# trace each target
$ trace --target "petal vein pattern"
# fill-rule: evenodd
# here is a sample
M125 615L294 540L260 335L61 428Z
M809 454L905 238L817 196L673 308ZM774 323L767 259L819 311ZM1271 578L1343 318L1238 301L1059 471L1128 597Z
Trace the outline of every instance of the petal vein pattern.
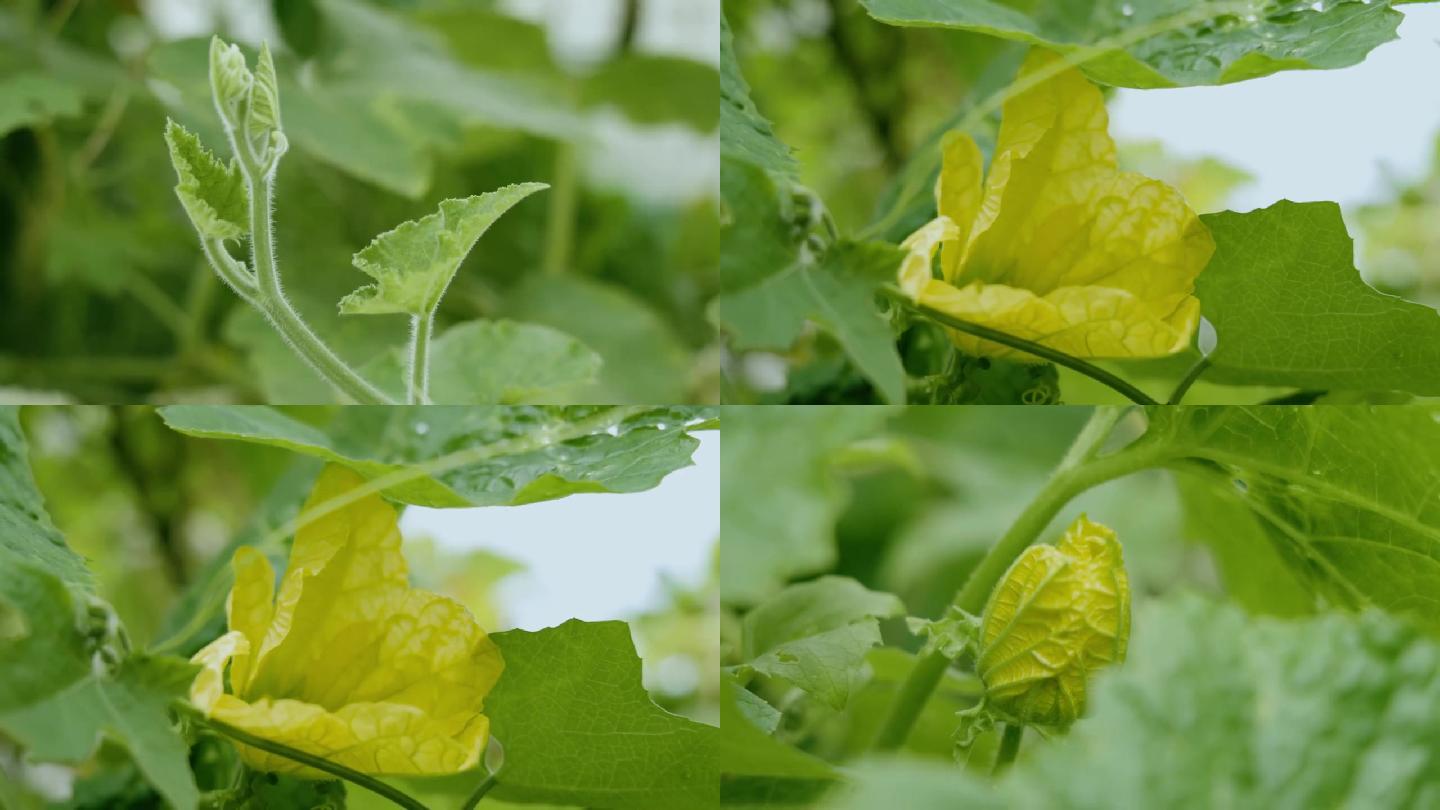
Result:
M1172 354L1187 346L1199 322L1200 304L1193 294L1194 282L1215 249L1210 234L1177 190L1141 174L1119 171L1101 92L1075 69L1068 69L1012 96L1004 105L1000 133L988 176L982 170L983 155L968 134L953 131L945 140L936 195L939 218L905 241L911 253L901 268L899 286L916 301L955 317L1012 334L1077 357L1100 358L1152 357ZM1034 361L1035 357L952 329L955 345L971 355ZM1027 58L1018 80L1051 66L1059 57L1038 48ZM929 270L938 237L941 257L938 279Z
M227 605L230 631L194 656L204 668L192 687L191 701L213 718L258 735L368 773L387 775L454 773L474 767L490 733L482 702L504 670L500 652L463 606L445 597L409 588L395 509L374 493L300 527L277 598L274 572L265 556L253 548L240 548L232 562L236 580ZM362 478L345 467L330 466L323 472L305 506L307 510L365 484ZM242 759L257 769L315 778L326 776L285 758L240 745ZM224 687L228 664L230 692Z

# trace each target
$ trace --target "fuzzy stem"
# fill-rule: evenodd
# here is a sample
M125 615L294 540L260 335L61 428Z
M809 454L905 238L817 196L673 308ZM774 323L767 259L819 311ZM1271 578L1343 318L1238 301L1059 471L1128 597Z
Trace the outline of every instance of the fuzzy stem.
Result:
M556 147L553 190L550 201L543 268L546 275L560 275L566 272L571 261L578 202L578 174L577 157L573 144L559 143Z
M1035 541L1064 506L1081 493L1101 484L1160 463L1162 459L1146 444L1134 444L1110 455L1096 458L1095 453L1101 446L1119 417L1115 409L1101 407L1092 414L1090 423L1081 432L1062 464L1002 538L986 554L954 599L953 605L968 613L980 615L993 588L1017 557ZM950 661L937 652L920 658L899 690L875 743L875 749L883 751L895 750L904 743L930 696L939 683Z
M250 191L250 216L252 259L258 284L257 304L259 309L294 351L332 385L358 403L367 404L393 404L390 397L363 377L346 363L320 338L314 333L284 295L275 259L270 215L273 208L273 165L270 173L264 173L230 131L232 144L241 157L240 165Z
M409 404L428 404L429 351L433 329L433 314L413 317L409 361L408 400Z

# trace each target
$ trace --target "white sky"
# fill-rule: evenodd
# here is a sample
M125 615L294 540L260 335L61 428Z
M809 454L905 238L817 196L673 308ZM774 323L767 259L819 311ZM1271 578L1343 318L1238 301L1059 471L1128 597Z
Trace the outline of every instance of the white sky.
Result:
M719 534L720 436L716 430L694 434L702 441L694 456L695 465L671 473L658 487L642 493L573 495L563 499L522 506L467 509L407 508L400 525L406 537L429 536L446 549L483 548L526 563L526 571L503 580L499 595L503 612L516 627L533 630L558 624L572 617L587 620L623 619L664 603L665 587L661 576L692 586L705 582Z
M1253 174L1257 181L1237 190L1229 206L1243 212L1285 198L1298 201L1333 200L1349 206L1383 195L1387 177L1414 180L1427 172L1440 119L1440 5L1402 5L1405 16L1398 40L1379 46L1359 65L1339 70L1283 72L1266 78L1223 86L1159 90L1120 90L1111 105L1112 134L1119 140L1160 139L1172 153L1192 157L1211 154Z

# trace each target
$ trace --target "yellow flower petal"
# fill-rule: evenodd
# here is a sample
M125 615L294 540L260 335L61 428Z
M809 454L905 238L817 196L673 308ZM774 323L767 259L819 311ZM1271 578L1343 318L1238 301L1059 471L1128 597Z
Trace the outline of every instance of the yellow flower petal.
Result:
M1064 728L1084 712L1088 677L1100 667L1123 660L1128 643L1130 614L1128 581L1118 540L1111 529L1080 516L1056 546L1032 545L1016 560L991 595L982 619L976 669L986 687L986 706L1008 721Z
M920 302L953 316L1016 335L1078 357L1150 357L1174 353L1186 347L1198 323L1199 307L1192 294L1194 282L1214 251L1211 236L1177 191L1158 181L1118 169L1102 95L1077 70L1066 69L1013 96L1004 106L1001 130L983 194L977 191L980 155L969 137L954 134L946 142L937 198L942 214L955 221L958 237L942 245L942 283L915 286L913 269L902 266L901 286ZM1029 355L951 330L959 348L971 354L1033 361ZM1054 70L1055 55L1036 49L1021 69L1021 80L1041 70Z
M474 766L488 736L488 721L481 712L483 700L504 670L499 652L464 607L448 598L409 588L395 510L377 494L370 494L300 527L273 611L266 613L273 574L260 553L242 548L235 559L236 587L230 598L230 631L195 657L204 667L191 699L211 716L249 732L372 774L446 774ZM348 468L331 465L322 474L305 506L307 512L366 483ZM287 760L242 746L242 757L254 767L316 777L321 775ZM219 693L227 660L230 664L231 695Z
M235 583L227 602L227 619L230 628L243 634L247 642L244 652L237 652L231 660L230 675L233 688L238 692L244 692L249 686L252 657L249 651L260 649L273 617L273 609L275 576L273 568L264 554L251 547L240 547L236 552L232 561Z
M959 232L954 223L947 217L941 216L912 233L900 246L908 251L902 262L899 274L899 285L904 292L913 299L917 299L933 278L932 267L935 253L942 243L956 238Z

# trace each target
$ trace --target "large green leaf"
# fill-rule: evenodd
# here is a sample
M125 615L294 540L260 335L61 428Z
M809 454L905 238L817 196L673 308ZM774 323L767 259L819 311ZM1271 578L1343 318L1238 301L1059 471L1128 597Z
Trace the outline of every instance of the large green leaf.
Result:
M598 384L582 390L584 401L615 403L668 403L689 401L693 356L682 340L655 308L626 288L568 274L560 277L537 276L509 294L504 303L504 314L517 320L547 325L573 336L600 355L603 361Z
M1338 605L1374 606L1409 615L1433 629L1440 629L1440 502L1435 496L1440 474L1440 420L1432 407L1305 407L1155 408L1150 411L1151 426L1144 441L1156 444L1162 457L1230 488L1239 502L1253 514L1281 560L1310 591Z
M789 148L776 138L771 125L758 110L750 96L750 89L741 73L734 49L734 39L727 18L722 15L720 93L720 139L722 156L786 175L793 175L797 167Z
M904 371L890 326L877 310L874 298L879 284L892 280L900 259L897 249L884 243L842 243L830 249L819 263L802 261L748 289L723 296L716 302L721 322L731 335L735 349L787 349L802 332L807 321L813 322L836 339L859 370L874 385L884 402L903 403L906 397Z
M712 807L717 804L718 778L715 747L719 729L670 714L654 704L641 684L641 667L626 623L573 621L535 632L516 630L491 635L505 659L505 672L484 704L494 735L504 746L505 762L494 796L526 802L550 802L600 808L659 810Z
M245 441L279 447L345 465L370 480L407 469L416 475L384 489L386 496L403 502L435 507L518 505L562 497L581 492L633 492L654 488L668 473L688 465L698 441L689 434L714 413L702 408L614 408L606 406L417 407L359 406L342 408L324 431L267 406L168 406L159 412L169 426L191 436ZM426 464L451 453L465 453L457 467L432 472Z
M0 406L0 568L22 561L39 567L52 574L71 587L87 590L93 588L93 577L80 556L69 547L46 513L43 497L37 488L29 467L26 442L19 423L17 406Z
M529 403L551 401L573 401L576 388L593 383L603 364L599 356L574 338L551 327L505 321L467 321L449 329L434 340L430 348L431 400L449 405ZM362 373L398 400L404 400L406 350L398 347L365 366Z
M57 77L33 72L23 72L0 79L0 137L14 130L48 122L57 117L72 117L80 114L84 96L83 88Z
M846 490L830 469L830 454L876 431L891 412L885 407L736 407L727 409L725 439L722 448L722 524L721 598L735 604L753 604L780 590L790 577L821 571L834 561L834 524L846 498Z
M985 780L947 765L875 761L857 769L855 790L826 806L835 810L891 810L899 794L913 810L949 810L956 807L1025 810L1044 808L1292 808L1333 807L1397 810L1430 806L1440 789L1440 673L1440 644L1391 618L1374 611L1361 616L1333 615L1304 620L1250 619L1239 610L1186 597L1155 604L1137 615L1135 643L1126 665L1098 678L1091 714L1063 738L1044 742L1028 734L1018 764L1000 781Z
M1402 15L1386 0L1322 0L1313 3L1270 0L1237 3L1230 0L1103 0L1082 3L1069 0L1041 0L1025 3L1010 0L862 0L873 17L894 25L948 28L976 32L1042 46L1085 60L1080 67L1095 81L1116 86L1144 88L1224 84L1268 75L1283 70L1339 68L1357 64L1375 47L1394 38Z
M20 745L32 761L80 764L93 756L103 736L125 748L146 778L174 808L195 808L199 795L187 761L187 746L170 722L169 704L185 695L196 669L181 659L133 655L113 663L125 653L110 627L113 617L101 604L77 605L77 597L61 580L37 567L11 561L0 567L0 602L9 616L9 630L0 636L0 731Z
M726 158L722 163L721 188L725 216L722 231L722 250L720 260L720 286L722 291L737 292L762 282L790 267L798 259L800 243L793 217L780 193L780 186L770 174L760 167Z
M380 235L354 256L354 266L375 279L376 283L361 288L340 302L341 312L347 314L406 314L418 317L430 317L460 266L480 237L508 210L532 194L548 187L540 182L507 186L486 194L442 201L437 212L402 224Z
M1426 395L1440 395L1440 311L1382 293L1366 285L1354 268L1352 243L1335 203L1295 203L1286 201L1248 213L1223 212L1202 217L1217 243L1214 258L1197 280L1196 288L1204 313L1220 334L1207 380L1238 384L1290 385L1312 389L1397 390Z

